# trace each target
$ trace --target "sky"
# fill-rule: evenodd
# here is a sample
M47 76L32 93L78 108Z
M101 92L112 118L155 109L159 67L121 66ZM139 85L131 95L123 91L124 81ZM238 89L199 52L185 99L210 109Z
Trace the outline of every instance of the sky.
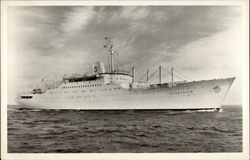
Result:
M77 73L83 73L91 70L92 64L98 61L103 61L107 63L107 53L103 47L105 43L104 37L111 37L114 45L114 50L118 51L119 57L119 69L130 71L133 66L136 67L136 77L138 81L145 73L147 68L151 74L161 65L168 70L173 67L180 72L194 80L198 80L233 77L237 77L224 103L225 104L242 104L242 58L244 55L242 37L243 33L242 28L242 14L240 6L38 6L9 6L7 14L7 35L8 91L8 104L15 104L14 98L21 93L36 88L43 77L52 77L55 75L59 77L64 74ZM170 75L163 72L163 81L170 81Z

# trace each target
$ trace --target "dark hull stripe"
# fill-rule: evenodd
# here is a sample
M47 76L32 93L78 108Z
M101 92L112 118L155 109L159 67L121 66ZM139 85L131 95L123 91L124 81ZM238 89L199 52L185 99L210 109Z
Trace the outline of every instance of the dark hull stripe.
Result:
M187 111L191 110L189 111L205 110L211 110L218 111L221 109L219 108L197 108L193 109L81 109L77 111L155 111L153 110L158 111L167 111L165 110L170 111ZM76 109L45 109L33 108L35 109L29 108L16 108L19 110L46 110L50 111L49 110L53 111L54 110L67 111L78 110Z

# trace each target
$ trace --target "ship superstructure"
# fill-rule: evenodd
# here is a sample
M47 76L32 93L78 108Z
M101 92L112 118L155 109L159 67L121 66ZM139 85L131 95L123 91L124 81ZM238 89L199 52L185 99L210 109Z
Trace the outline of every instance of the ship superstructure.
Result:
M162 82L162 67L159 65L159 83L152 84L148 83L148 70L147 73L147 79L145 83L135 81L135 67L132 68L132 75L128 72L118 70L114 64L114 57L115 53L111 39L106 37L107 42L105 46L110 56L109 71L106 70L103 62L96 62L93 66L91 74L81 74L63 75L61 84L52 89L45 89L43 80L41 87L33 90L32 92L17 97L16 100L18 105L23 108L40 109L66 109L89 110L106 110L149 109L172 109L176 110L191 109L220 109L221 105L231 86L235 78L234 77L230 78L196 81L173 81L173 68L171 68L171 82L165 83Z

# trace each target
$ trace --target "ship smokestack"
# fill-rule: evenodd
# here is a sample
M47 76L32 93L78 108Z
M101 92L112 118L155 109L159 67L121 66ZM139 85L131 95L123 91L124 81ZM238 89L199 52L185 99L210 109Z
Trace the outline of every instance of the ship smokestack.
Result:
M132 70L132 82L135 82L135 67L133 67Z
M162 78L162 69L160 64L159 69L159 84L161 84Z
M100 61L96 62L93 66L93 73L105 73L105 67L103 62L98 62Z

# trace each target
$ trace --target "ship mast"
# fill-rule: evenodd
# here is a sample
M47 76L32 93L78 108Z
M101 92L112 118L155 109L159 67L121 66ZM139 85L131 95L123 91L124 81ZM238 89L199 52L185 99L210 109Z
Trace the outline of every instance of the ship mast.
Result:
M108 44L104 45L104 48L107 48L110 54L110 72L113 73L114 73L115 68L114 67L114 51L112 50L113 46L111 39L112 38L106 37L105 38L105 39L107 43Z
M116 58L117 56L116 61L116 70L119 71L119 58L118 60L119 53L120 52L116 51Z
M159 84L161 84L162 78L162 69L160 64L159 69Z
M132 67L132 82L135 82L135 67Z
M171 81L173 87L173 70L174 68L172 66L171 71Z
M147 68L146 75L146 80L147 84L149 81L149 77L148 73L149 75L149 70Z
M45 83L43 77L42 80L42 92L45 92Z

